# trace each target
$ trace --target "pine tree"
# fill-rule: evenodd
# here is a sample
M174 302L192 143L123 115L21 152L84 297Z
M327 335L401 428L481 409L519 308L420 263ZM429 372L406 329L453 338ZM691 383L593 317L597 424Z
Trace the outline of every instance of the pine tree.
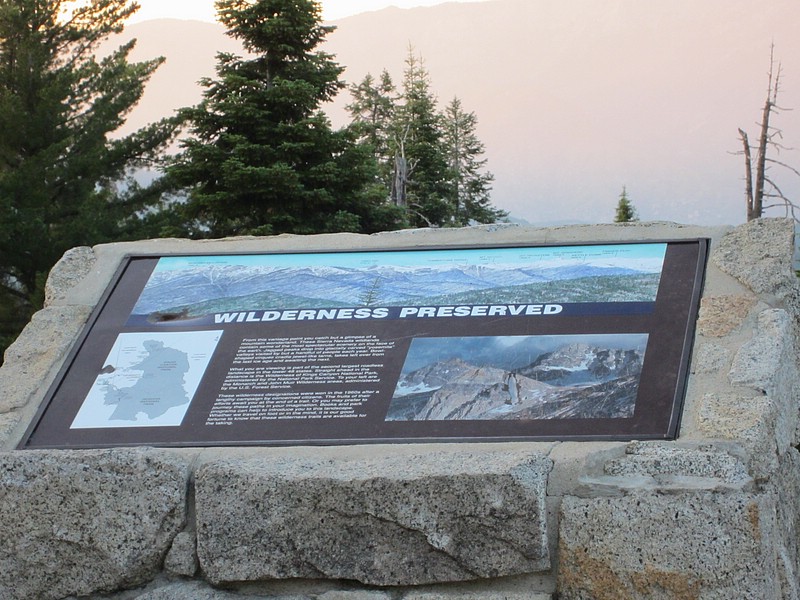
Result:
M624 185L618 201L614 222L619 223L633 222L638 221L638 217L636 209L630 201L627 195L627 191Z
M142 189L131 180L132 169L155 163L175 129L174 121L162 121L127 136L112 139L110 134L119 128L142 95L146 82L162 61L158 59L137 63L127 61L135 42L125 44L103 59L94 56L100 43L123 28L124 22L138 7L128 0L0 0L0 301L5 305L0 313L17 312L23 322L40 305L45 274L68 248L134 237L145 223L141 215L155 215L161 199L153 189ZM0 332L0 336L10 340L12 332Z
M370 73L366 75L360 83L352 85L349 89L353 101L346 106L351 117L351 126L355 131L360 141L367 144L371 147L376 158L383 159L389 152L389 142L391 135L391 125L396 113L398 97L396 88L389 73L384 69L378 82Z
M431 90L430 76L419 58L409 51L402 86L403 104L398 109L392 131L392 140L395 164L394 182L392 188L392 199L394 203L407 209L410 222L416 226L441 226L451 222L452 210L446 199L447 193L447 170L446 153L442 138L442 117L437 111L437 101Z
M401 91L398 95L390 76L384 70L378 83L369 73L361 83L350 88L353 100L348 107L359 142L371 151L378 166L378 182L391 204L404 210L408 224L414 226L463 226L473 222L490 223L506 216L506 212L492 208L490 199L492 175L485 171L484 147L476 135L477 118L474 114L465 112L456 98L441 114L437 109L437 101L431 90L430 77L421 60L410 49L406 62Z
M471 222L492 223L506 216L505 212L491 206L491 183L494 179L493 175L485 170L487 161L483 156L485 147L476 135L477 119L474 113L464 112L459 98L454 98L445 110L443 121L444 141L447 153L449 191L447 199L452 208L452 225L457 226L468 226Z
M378 81L368 73L360 83L352 85L349 89L353 101L347 107L351 120L350 128L355 134L359 143L367 147L377 165L377 177L376 184L385 190L385 196L388 201L393 178L395 165L392 136L392 129L398 106L399 99L396 88L389 73L384 69Z
M374 231L392 226L394 217L370 187L376 173L367 149L355 143L355 132L349 130L333 131L320 106L333 98L344 85L339 79L342 69L332 56L316 49L333 28L321 24L320 4L312 0L222 0L217 3L219 17L229 35L241 41L249 55L218 54L216 80L204 79L204 99L199 105L181 112L190 124L192 137L183 141L183 151L168 172L175 182L190 189L185 208L193 236L264 235L283 233L312 233L330 231Z

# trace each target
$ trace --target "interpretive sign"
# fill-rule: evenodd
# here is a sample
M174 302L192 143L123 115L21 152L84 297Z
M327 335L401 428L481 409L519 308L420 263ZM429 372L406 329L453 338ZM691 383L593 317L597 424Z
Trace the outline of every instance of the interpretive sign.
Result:
M127 445L225 445L454 440L667 439L676 437L708 241L706 240L565 246L528 246L232 255L130 256L125 261L20 446L24 448L73 448Z

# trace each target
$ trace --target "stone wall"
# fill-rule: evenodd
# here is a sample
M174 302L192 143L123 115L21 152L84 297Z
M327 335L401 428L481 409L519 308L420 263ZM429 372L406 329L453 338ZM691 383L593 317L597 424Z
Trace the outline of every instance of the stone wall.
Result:
M792 268L794 224L783 220L762 220L735 228L706 228L661 224L612 225L542 229L514 226L491 226L458 230L420 230L373 235L288 236L197 242L162 240L70 250L49 276L46 304L7 353L0 380L0 600L57 600L71 598L159 600L215 600L269 598L334 600L589 599L794 599L800 597L800 558L795 527L800 515L800 457L798 453L798 286ZM679 440L672 442L583 442L350 446L344 447L160 449L150 448L80 451L14 451L91 310L126 253L294 251L500 243L560 243L711 237L712 244Z

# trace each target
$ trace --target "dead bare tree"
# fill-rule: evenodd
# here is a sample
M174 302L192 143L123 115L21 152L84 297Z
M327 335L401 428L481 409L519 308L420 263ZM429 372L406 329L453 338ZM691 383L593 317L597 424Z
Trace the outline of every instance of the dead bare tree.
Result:
M769 165L778 165L800 177L800 171L768 155L770 148L777 154L786 149L780 142L783 131L770 125L771 117L783 110L777 103L778 95L780 90L781 64L774 65L774 44L770 51L770 62L766 100L762 112L758 144L755 148L751 147L747 133L742 128L738 129L743 148L742 154L745 159L746 216L748 221L760 218L768 208L783 207L787 215L799 222L797 205L784 194L780 188L768 175Z
M415 207L420 208L418 204L409 204L408 199L408 185L413 181L412 177L418 161L409 159L406 153L406 142L410 134L410 124L406 124L401 135L395 134L394 138L396 149L395 158L394 173L391 190L391 201L397 206L404 208L409 212L414 214L426 223L429 228L435 225L422 212L415 209Z

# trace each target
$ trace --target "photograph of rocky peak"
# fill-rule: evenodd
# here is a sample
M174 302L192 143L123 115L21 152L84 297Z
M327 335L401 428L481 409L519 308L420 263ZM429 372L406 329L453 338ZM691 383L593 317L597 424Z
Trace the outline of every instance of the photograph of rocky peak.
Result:
M386 417L386 421L593 419L623 419L633 417L648 335L643 333L617 335L588 335L479 337L467 338L418 338L413 341Z

